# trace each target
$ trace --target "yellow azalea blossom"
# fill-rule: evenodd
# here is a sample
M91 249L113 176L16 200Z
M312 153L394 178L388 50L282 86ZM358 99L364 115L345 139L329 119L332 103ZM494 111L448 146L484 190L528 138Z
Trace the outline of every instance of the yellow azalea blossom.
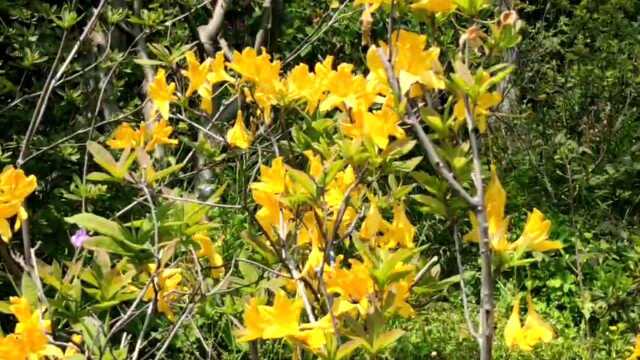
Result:
M300 299L290 300L285 292L281 290L277 292L272 306L264 305L259 305L256 299L253 297L245 307L244 318L244 328L238 331L239 336L239 341L244 342L254 340L259 338L266 339L271 339L282 338L290 336L295 336L299 334L299 320L303 304Z
M535 345L541 342L550 342L554 336L554 332L550 325L543 320L536 311L534 305L530 296L528 296L528 313L524 326L521 325L519 311L520 301L518 295L514 301L512 313L506 324L504 332L505 343L510 350L517 349L524 351L531 351Z
M170 102L176 99L174 95L176 85L175 83L167 84L165 70L160 68L157 72L153 82L148 87L148 95L154 106L154 111L159 111L163 119L168 120L169 116L169 112Z
M421 84L432 90L445 88L445 84L442 65L439 60L440 49L436 47L432 47L425 51L427 36L403 30L393 32L392 41L393 53L395 57L394 66L394 73L397 77L400 85L400 90L403 94L412 89L414 84ZM386 72L382 62L379 57L378 47L371 46L367 54L367 63L370 73L368 77L378 88L387 82ZM384 49L383 53L388 55L388 45L381 41L380 48Z
M277 157L272 160L271 167L263 165L260 166L260 182L252 183L250 186L252 190L267 192L273 194L279 194L285 192L286 171L282 157Z
M485 93L480 95L475 105L471 104L474 109L474 116L476 124L480 133L485 133L487 128L487 118L490 112L490 109L498 105L502 100L502 95L498 92L493 92L489 93ZM456 129L466 122L466 114L464 101L461 97L457 101L454 107L454 116L456 119Z
M326 339L325 330L318 328L313 328L313 329L301 331L294 335L293 338L301 343L313 352L321 350L326 343Z
M315 155L313 151L307 150L302 153L307 157L309 166L309 173L316 181L320 179L324 171L324 167L323 166L322 161L319 155Z
M324 262L324 252L316 245L312 245L312 248L307 258L307 260L303 268L302 275L304 276L311 277L315 276L316 271L321 268Z
M640 336L639 334L636 338L636 342L635 347L633 353L626 359L629 360L636 360L640 359Z
M231 145L239 148L244 150L249 148L253 140L253 137L246 127L245 127L243 115L240 109L237 114L234 126L227 132L226 137L227 142Z
M543 214L539 210L534 208L533 212L529 214L527 221L522 234L518 240L512 244L512 248L522 252L529 250L536 252L542 252L561 249L563 246L561 242L549 240L549 236L551 224L551 220L546 220Z
M411 282L407 280L402 280L392 283L389 288L394 294L392 309L393 311L398 313L401 316L407 318L411 317L415 315L415 311L407 301L409 297L411 288Z
M122 149L133 148L144 145L144 127L139 128L141 129L135 130L129 123L125 122L118 126L114 132L113 137L105 143L113 150Z
M341 122L341 129L344 134L352 138L359 139L367 138L371 139L377 148L384 150L388 146L390 136L400 139L406 137L403 129L399 126L400 120L396 112L390 108L385 106L382 109L372 113L361 108L352 110L350 117L354 122Z
M368 84L366 78L361 75L356 75L352 74L353 66L352 64L343 63L338 66L337 70L329 74L329 84L327 89L329 93L319 106L319 111L329 111L335 108L339 108L343 110L349 109L366 108L370 107L374 103L377 94Z
M178 144L178 140L169 138L173 131L173 127L169 126L168 121L164 119L158 121L149 125L151 127L150 132L150 136L151 138L149 142L145 147L146 151L151 151L155 149L157 145L162 145L166 144L170 145L174 145Z
M318 74L311 72L306 64L300 64L292 69L285 80L286 96L288 102L299 100L304 100L307 104L305 111L310 114L314 112L319 102L324 96L324 92L326 89L326 79L321 78L322 74L323 69L327 69L330 73L332 58L328 57L324 63L318 63L316 67Z
M212 85L215 85L221 82L232 82L234 79L226 72L225 67L224 55L222 51L218 51L215 56L210 64L211 64L207 77L208 82Z
M320 246L322 242L322 235L315 217L313 210L311 210L304 213L297 237L297 244L300 245L311 244L314 246Z
M207 85L207 76L209 73L211 63L211 59L206 59L203 63L199 63L198 59L193 51L188 51L186 54L187 66L188 66L187 70L183 70L181 73L189 79L189 85L185 95L190 96L197 91L202 87Z
M415 236L415 228L411 223L406 215L404 204L397 204L393 210L393 220L381 241L381 245L386 248L393 248L397 246L405 248L414 248L415 246L413 241Z
M424 10L429 12L438 13L445 13L453 11L456 7L454 0L420 0L410 5L411 9L416 10Z
M359 234L360 238L367 240L375 240L382 232L386 231L389 225L387 221L385 221L380 213L376 202L372 201L370 205L366 216L361 226Z
M338 173L332 181L328 184L327 189L325 193L325 200L330 208L332 210L337 211L340 207L345 197L346 193L349 188L356 180L355 173L352 167L349 165L346 169Z
M279 196L272 193L258 190L253 190L252 193L253 197L257 204L261 206L255 215L256 219L270 239L276 239L274 229L278 229L279 233L284 233L288 232L286 228L293 216L289 210L281 207L278 197ZM281 225L285 227L285 229L281 229Z
M164 314L169 320L173 321L175 316L171 308L172 303L174 302L178 295L176 293L182 280L181 270L175 268L171 269L163 269L157 274L157 278L155 280L155 286L149 286L144 296L144 301L151 301L157 295L157 305L158 311ZM155 263L148 265L149 273L155 273L156 269ZM155 289L158 289L158 294L155 293Z
M192 236L193 240L199 243L200 249L197 254L198 256L207 258L211 267L211 273L213 278L220 278L224 275L225 271L224 266L224 262L222 257L217 250L215 245L209 236L203 233L197 233Z
M506 193L498 177L495 166L491 166L491 179L485 191L484 203L486 208L490 243L493 250L499 252L505 252L511 250L511 246L507 239L508 220L505 216ZM480 230L476 215L474 213L470 213L472 228L470 232L464 236L464 240L476 242L480 242Z
M260 56L255 49L247 46L242 52L234 51L232 60L228 65L228 67L240 74L244 80L253 82L257 84L265 81L268 82L272 82L279 81L279 74L281 65L279 61L271 62L271 56L264 51L263 50Z
M61 358L65 355L59 348L49 343L47 335L51 332L51 321L42 319L41 310L33 311L31 306L25 298L11 297L9 309L17 319L17 322L14 333L6 337L0 339L0 353L10 359L28 359Z
M26 176L23 170L14 168L13 166L6 166L0 174L0 236L3 241L7 242L11 239L13 232L19 230L23 221L28 218L28 214L22 205L24 201L37 187L37 180L34 175ZM8 218L16 217L13 229L12 231Z
M366 313L369 305L368 300L369 295L374 292L374 284L372 278L370 277L368 265L354 258L349 260L351 266L348 270L340 267L340 261L336 261L335 266L326 268L324 272L324 279L328 292L337 293L346 300L353 304L357 304L357 308L361 314Z

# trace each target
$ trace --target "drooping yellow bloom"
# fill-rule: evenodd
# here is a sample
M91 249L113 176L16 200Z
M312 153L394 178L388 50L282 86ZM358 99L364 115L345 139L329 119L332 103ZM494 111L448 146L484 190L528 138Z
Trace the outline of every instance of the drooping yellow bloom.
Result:
M165 70L160 68L157 72L153 82L148 87L148 97L152 100L154 107L154 111L159 111L163 119L168 120L170 111L169 112L170 102L176 99L174 95L176 85L175 83L167 84Z
M416 10L424 10L429 12L438 13L446 13L455 10L456 6L455 2L452 0L420 0L410 5L411 9Z
M387 221L384 219L380 213L376 202L372 201L369 207L368 212L361 226L359 234L360 238L367 240L372 240L375 242L376 238L383 232L386 231L389 225Z
M505 343L510 350L517 349L524 351L531 351L535 345L541 342L550 342L554 336L554 332L550 325L543 320L536 311L530 295L527 297L528 307L528 313L524 326L521 326L519 311L519 294L514 301L512 313L506 324L504 332Z
M259 310L258 300L255 298L251 298L245 306L243 318L244 318L244 328L238 331L239 341L244 342L250 341L261 338L266 324L263 319Z
M493 92L489 93L480 94L476 103L472 104L474 111L474 118L477 126L480 133L485 133L487 128L487 118L490 113L491 108L496 107L502 100L502 95L498 92ZM461 97L456 103L454 107L454 115L456 119L456 128L462 125L466 120L466 114L464 101Z
M507 239L508 220L505 216L506 193L498 177L496 168L492 165L491 170L491 179L486 189L484 199L487 215L488 226L490 243L493 250L499 252L505 252L510 250L511 246ZM464 240L476 242L480 242L480 230L476 215L474 213L470 213L472 228L470 232L464 236Z
M156 286L149 286L144 296L144 301L151 301L157 295L157 303L158 311L164 314L169 320L173 321L175 316L171 308L171 306L178 296L177 291L182 280L181 269L175 268L170 269L162 269L154 280ZM157 270L155 264L149 264L148 267L150 273L154 273ZM159 289L156 295L155 289Z
M200 248L197 254L198 256L207 258L211 267L211 271L212 277L217 279L222 277L225 273L224 262L222 257L217 250L216 246L213 242L209 236L203 233L197 233L192 236L193 240L199 244Z
M640 359L640 336L639 334L636 338L636 340L635 347L633 353L626 359L629 360L636 360Z
M411 223L406 215L404 204L401 203L393 207L393 220L380 242L383 247L389 248L393 248L397 246L405 248L414 248L415 246L413 240L415 236L415 228Z
M249 148L253 140L253 137L246 127L245 127L243 115L240 109L237 114L234 126L227 132L226 137L227 142L231 145L239 148L244 150Z
M6 166L0 174L0 236L3 241L7 242L11 239L13 232L20 229L22 222L28 218L28 214L22 205L24 201L37 187L37 180L34 175L26 176L23 170L14 168L13 166ZM16 217L13 229L11 227L8 218Z
M135 130L129 123L125 122L118 126L114 132L113 137L105 143L113 150L120 149L135 148L144 144L144 127L142 127L137 130Z
M150 140L144 149L147 151L151 151L155 149L158 145L163 145L165 144L174 145L178 144L178 140L169 138L173 131L173 127L169 126L168 121L164 119L158 121L147 126L151 127L150 132Z
M551 224L550 220L545 219L544 215L538 209L534 208L533 212L529 214L527 221L522 234L518 240L512 244L512 247L518 251L523 252L528 250L538 252L542 252L561 249L563 246L561 242L549 240L549 236Z

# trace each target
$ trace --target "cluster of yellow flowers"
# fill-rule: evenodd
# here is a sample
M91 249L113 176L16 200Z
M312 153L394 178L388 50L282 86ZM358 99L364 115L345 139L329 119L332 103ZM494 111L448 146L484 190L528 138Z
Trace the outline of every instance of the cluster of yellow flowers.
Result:
M145 151L153 151L157 146L166 144L173 145L178 143L178 139L170 139L173 129L164 118L155 122L141 123L137 130L132 127L129 123L123 123L118 126L111 139L107 141L107 145L113 150L144 148Z
M487 214L489 229L489 237L492 249L498 253L514 253L519 256L528 251L541 252L562 249L562 242L549 240L549 236L551 224L538 209L534 209L529 215L523 231L518 240L512 243L508 242L508 219L505 215L506 193L500 182L495 167L491 168L491 179L486 189L484 202L487 210ZM470 213L470 217L472 228L470 232L463 238L468 241L478 242L480 238L480 231L478 222L474 213Z
M171 305L179 295L177 291L181 289L179 287L182 280L182 270L178 268L172 268L168 269L161 269L154 280L154 284L148 287L144 297L144 301L150 301L155 298L157 299L157 307L160 312L164 314L168 319L173 321L175 318ZM150 274L154 274L157 268L155 264L149 264L147 266Z
M527 298L528 310L527 317L523 327L521 324L520 315L520 300L518 295L514 300L512 313L506 324L504 331L505 344L511 349L517 348L523 351L531 351L535 345L541 342L550 342L554 336L554 332L550 325L545 322L536 311L530 295Z
M24 201L37 187L37 180L34 175L26 176L23 170L14 168L12 165L4 168L0 176L0 236L4 242L8 242L12 238L13 232L19 230L23 221L27 219L28 215L23 206ZM8 220L15 216L15 221L13 230Z
M17 320L17 324L13 333L4 337L0 337L0 356L2 359L15 360L33 360L49 358L61 359L66 358L78 353L78 346L82 341L79 335L74 336L64 352L58 347L49 343L48 334L51 333L51 322L42 318L41 310L34 311L26 298L11 297L9 309Z

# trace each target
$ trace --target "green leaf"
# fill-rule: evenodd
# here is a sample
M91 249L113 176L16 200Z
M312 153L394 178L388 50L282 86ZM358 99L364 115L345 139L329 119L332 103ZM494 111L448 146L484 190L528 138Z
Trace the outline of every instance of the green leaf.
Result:
M346 342L339 347L336 354L336 358L334 359L339 360L344 359L349 357L351 353L357 349L359 347L366 343L363 339L357 338L356 338Z
M92 250L102 250L107 252L121 255L126 256L133 256L134 252L132 249L125 246L120 242L113 238L108 236L93 236L83 243L83 247Z
M124 175L119 169L118 163L115 160L109 151L96 142L90 141L87 144L87 149L91 154L95 162L110 173L113 176L119 179L123 179Z
M102 172L92 172L87 175L87 180L94 181L118 182L120 180L106 173Z
M391 165L391 169L395 171L402 172L410 172L414 170L417 165L421 162L423 157L422 156L418 156L405 161L397 161L392 163Z
M388 331L377 337L374 341L373 347L374 353L378 353L381 350L397 341L401 336L405 334L405 331L398 329L393 329L395 330Z
M137 59L132 60L136 63L143 66L161 66L166 64L165 62L157 60L140 58L135 58Z
M22 276L21 283L21 296L26 299L33 307L38 303L38 290L37 286L35 282L28 273L29 272L24 272Z
M400 139L393 142L386 148L382 155L384 157L391 159L395 159L400 157L408 153L412 150L417 141L406 138L404 139Z
M115 222L91 213L83 213L68 217L64 220L69 223L75 224L82 228L123 241L127 241L131 239L131 234L123 227L119 224Z
M184 165L185 164L177 164L164 169L157 172L152 175L148 181L152 183L158 180L160 180L180 170Z
M412 196L415 200L425 205L427 212L431 213L445 217L447 216L447 212L445 204L438 199L434 197L420 194Z

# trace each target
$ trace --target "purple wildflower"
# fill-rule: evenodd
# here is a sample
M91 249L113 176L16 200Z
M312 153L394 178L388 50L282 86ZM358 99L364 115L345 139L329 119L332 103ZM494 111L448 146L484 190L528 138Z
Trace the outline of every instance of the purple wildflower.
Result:
M73 246L77 248L78 248L82 247L83 243L90 238L85 229L80 229L75 232L75 233L71 238L70 240Z

